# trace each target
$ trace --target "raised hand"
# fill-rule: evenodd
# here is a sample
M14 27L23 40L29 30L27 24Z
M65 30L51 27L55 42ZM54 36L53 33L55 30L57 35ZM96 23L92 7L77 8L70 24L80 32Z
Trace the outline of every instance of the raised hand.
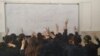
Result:
M49 35L50 31L49 27L47 27L45 28L46 32L45 30L45 35Z
M23 31L23 28L21 28L21 33L25 33Z
M45 29L48 34L50 31L49 27L46 27Z
M9 28L6 28L6 35L10 34L9 33Z
M78 30L76 26L74 26L74 31L77 32L78 32Z
M33 31L31 37L37 36L36 35L36 33L34 32Z
M67 29L68 24L68 20L66 20L65 23L64 29Z
M56 24L56 28L57 34L59 32L59 28L58 24Z
M68 25L68 20L66 20L65 23L65 25Z

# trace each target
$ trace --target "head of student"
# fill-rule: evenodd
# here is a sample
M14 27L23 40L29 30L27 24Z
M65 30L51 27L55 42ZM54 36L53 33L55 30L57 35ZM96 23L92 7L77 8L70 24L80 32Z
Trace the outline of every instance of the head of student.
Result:
M71 33L68 35L67 42L67 44L74 45L75 45L75 35Z
M84 38L84 43L87 44L90 42L91 42L91 36L89 35L85 35Z

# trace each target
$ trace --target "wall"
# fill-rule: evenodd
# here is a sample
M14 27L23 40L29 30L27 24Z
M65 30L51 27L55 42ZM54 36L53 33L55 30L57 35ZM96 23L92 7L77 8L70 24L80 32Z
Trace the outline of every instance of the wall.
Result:
M80 31L91 31L92 28L91 23L92 25L91 20L91 2L80 2L80 22L79 20L80 24L79 22L80 26Z
M4 7L4 2L11 3L79 3L79 7L80 11L78 12L80 12L79 21L80 26L79 27L80 29L78 30L83 31L100 31L100 22L99 24L100 18L99 20L100 16L100 5L99 7L100 3L100 0L0 0L0 32L4 33L5 31L5 22Z
M91 14L92 18L92 28L93 26L92 31L98 31L99 30L100 32L100 0L92 0L92 16Z
M3 34L5 31L5 22L4 9L4 2L0 1L0 41L2 41L2 38L1 38Z
M100 21L99 23L100 19L100 5L99 7L100 3L100 0L92 0L90 1L85 2L85 1L80 2L80 31L100 31Z

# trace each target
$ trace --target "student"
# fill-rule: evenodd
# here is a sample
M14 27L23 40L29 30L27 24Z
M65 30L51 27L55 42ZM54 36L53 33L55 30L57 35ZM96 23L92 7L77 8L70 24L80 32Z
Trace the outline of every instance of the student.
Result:
M74 40L74 35L73 34L69 34L67 40L66 45L64 49L63 56L74 56L75 55L74 52L75 47Z
M66 43L68 40L68 20L66 20L64 24L64 29L61 40L61 45L63 49L65 45L66 47Z
M56 42L58 39L58 41L61 47L62 45L62 47L65 46L66 40L67 42L68 32L67 33L68 28L67 30L68 25L68 21L69 20L65 21L64 28L64 32L62 33L59 32L59 27L56 23L56 29L57 33L55 37Z
M66 42L68 35L68 28L67 30L68 25L68 21L69 20L65 21L65 25L63 35L63 41Z
M13 38L10 36L6 36L5 39L6 46L5 51L5 56L20 56L19 50L18 49L15 44L14 45Z
M38 50L37 46L38 48L38 44L36 36L31 36L33 37L30 37L27 41L25 49L25 56L37 56L38 54Z
M60 40L61 37L62 39L62 34L58 33L56 35L51 33L49 30L49 28L46 28L46 32L48 33L44 34L46 37L50 37L46 39L47 41L47 42L42 48L40 54L40 56L63 56L61 55L62 53L61 54L62 51L62 50L59 44L60 44L59 40Z
M98 49L100 46L100 41L95 35L95 40L99 43L97 44L93 43L91 40L91 36L87 35L84 37L85 46L84 47L85 52L85 56L98 56Z
M66 45L64 49L63 56L83 56L82 48L80 46L76 45L76 40L77 42L75 35L71 33L68 35L68 36Z
M75 45L82 47L81 42L82 42L81 35L79 35L78 30L75 26L74 28L75 34Z
M21 33L20 35L19 33L18 40L17 38L18 44L17 46L20 50L22 43L22 41L25 40L25 34Z

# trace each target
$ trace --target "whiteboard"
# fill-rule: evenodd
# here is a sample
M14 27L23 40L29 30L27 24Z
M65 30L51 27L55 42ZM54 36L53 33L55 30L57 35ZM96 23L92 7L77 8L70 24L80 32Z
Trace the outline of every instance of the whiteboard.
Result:
M6 4L6 27L10 29L10 30L9 34L14 33L19 34L21 33L21 29L23 28L23 32L28 35L30 35L33 31L36 32L41 32L45 31L45 27L49 27L51 31L54 31L55 33L56 26L55 28L55 24L58 24L59 26L59 31L62 32L63 32L64 23L66 20L66 18L69 22L68 27L68 32L70 33L74 33L74 28L72 27L77 26L78 28L78 10L79 12L78 7L78 5L76 4Z

